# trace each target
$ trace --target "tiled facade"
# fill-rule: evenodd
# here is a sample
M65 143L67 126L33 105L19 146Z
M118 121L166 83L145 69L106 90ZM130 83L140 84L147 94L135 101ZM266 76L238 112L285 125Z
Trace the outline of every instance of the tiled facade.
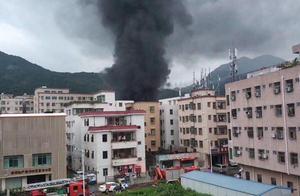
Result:
M178 114L179 116L179 133L180 145L186 147L188 151L196 151L201 153L204 157L205 162L204 163L206 167L210 167L210 154L212 154L212 160L213 164L220 163L226 164L228 161L227 146L228 142L227 125L227 121L226 106L225 97L221 97L215 96L215 92L211 90L196 90L192 92L192 93L190 98L185 98L178 100L179 110Z
M0 95L0 113L5 114L12 114L29 113L33 113L34 109L33 108L33 96L31 95L27 95L25 94L21 96L14 96L9 94L5 94L3 93L1 94Z
M300 183L299 185L300 175L299 159L300 151L300 119L300 84L299 80L300 72L300 65L288 68L268 68L269 72L264 70L258 71L253 74L248 74L249 78L247 79L227 84L226 91L227 100L229 104L228 109L230 113L230 124L229 128L231 133L229 142L230 150L230 158L234 161L242 165L244 169L243 174L243 178L269 183L273 182L279 185L288 186L295 188L294 195L299 195Z

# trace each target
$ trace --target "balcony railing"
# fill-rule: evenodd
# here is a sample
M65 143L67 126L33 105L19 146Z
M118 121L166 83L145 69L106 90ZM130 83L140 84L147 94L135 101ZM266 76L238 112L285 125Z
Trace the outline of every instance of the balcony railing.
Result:
M113 158L112 162L112 166L116 166L129 165L136 164L138 160L137 156L130 156L132 157L122 158L116 158L118 157Z
M112 149L121 149L132 148L136 148L137 146L137 141L135 140L131 140L129 141L117 141L113 142L112 140L111 146L112 144Z

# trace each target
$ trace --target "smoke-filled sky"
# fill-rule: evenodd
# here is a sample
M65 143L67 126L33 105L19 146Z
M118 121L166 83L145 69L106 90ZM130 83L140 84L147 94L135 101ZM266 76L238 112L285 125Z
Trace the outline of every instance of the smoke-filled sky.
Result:
M228 48L233 45L239 49L239 56L255 57L264 54L269 54L291 60L294 56L291 52L291 46L300 42L300 24L299 20L300 0L294 0L203 0L182 0L190 19L183 18L181 13L175 14L176 20L173 33L166 39L166 55L171 71L169 82L178 85L192 81L192 72L200 73L201 68L214 68L222 63L228 62ZM101 71L113 64L114 44L114 37L109 28L105 28L99 18L99 10L93 0L53 0L49 1L31 0L11 0L0 2L0 51L21 56L50 70L71 72L86 71Z

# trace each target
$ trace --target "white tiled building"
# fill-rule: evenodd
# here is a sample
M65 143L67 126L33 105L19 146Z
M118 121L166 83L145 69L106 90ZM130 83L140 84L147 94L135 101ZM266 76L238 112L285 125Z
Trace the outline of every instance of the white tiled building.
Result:
M160 106L160 116L161 136L161 147L164 149L172 150L172 148L180 146L179 145L179 125L178 118L179 120L178 111L178 106L179 108L177 101L183 97L175 97L171 98L163 99L159 100ZM186 97L190 96L187 93Z
M21 96L14 96L10 94L6 94L2 93L0 95L0 113L4 114L8 114L33 113L33 96L25 94Z
M83 102L72 102L65 105L65 113L67 114L66 119L66 133L67 153L68 167L74 171L81 170L81 157L80 152L74 149L82 149L83 140L84 132L83 134L84 128L84 124L82 119L80 116L81 113L88 112L114 111L126 111L125 103L131 103L134 101L115 100L115 96L114 92L101 92L93 96L95 101Z
M106 176L113 176L131 173L145 173L145 143L144 118L145 112L141 110L128 110L126 111L86 112L81 115L84 125L84 145L83 147L85 151L85 169L88 171L95 171L97 174L97 183L106 182Z

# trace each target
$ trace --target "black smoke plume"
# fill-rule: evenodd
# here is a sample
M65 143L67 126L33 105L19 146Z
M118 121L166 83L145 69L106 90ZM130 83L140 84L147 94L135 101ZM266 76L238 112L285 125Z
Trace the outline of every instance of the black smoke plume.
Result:
M181 0L100 0L98 6L100 10L103 25L111 30L115 38L114 63L111 68L106 69L106 80L117 92L122 99L132 99L136 101L146 101L155 99L159 88L164 85L170 72L167 61L165 58L165 47L167 38L174 30L175 23L183 25L191 21L183 5Z

